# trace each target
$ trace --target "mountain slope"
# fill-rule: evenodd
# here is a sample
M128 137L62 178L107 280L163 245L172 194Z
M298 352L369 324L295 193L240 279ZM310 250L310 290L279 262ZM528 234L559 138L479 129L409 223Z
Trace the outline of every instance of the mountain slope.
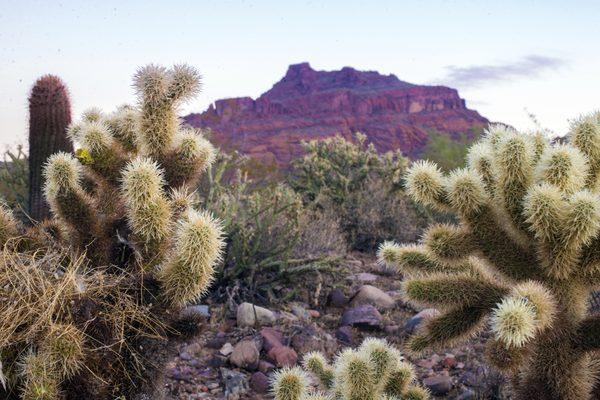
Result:
M213 132L213 140L224 149L235 149L268 163L275 162L280 165L286 165L293 158L301 154L300 141L340 134L349 138L357 131L364 132L380 151L401 149L406 156L417 157L426 144L429 131L433 129L455 136L479 131L490 122L473 110L468 109L456 90L448 87L416 85L401 81L394 75L382 75L376 72L362 72L349 67L336 71L315 71L307 62L290 66L284 78L255 100L249 97L218 100L201 114L191 114L183 118L190 125L201 128L210 128Z

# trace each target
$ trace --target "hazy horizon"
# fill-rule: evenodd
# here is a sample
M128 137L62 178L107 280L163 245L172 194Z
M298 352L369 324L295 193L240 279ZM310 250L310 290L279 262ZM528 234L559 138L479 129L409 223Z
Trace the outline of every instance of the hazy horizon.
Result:
M204 76L204 89L200 96L182 109L182 114L204 111L210 103L222 98L250 96L255 98L281 79L290 64L308 62L316 70L337 70L345 66L395 75L401 80L417 84L439 84L456 88L469 107L491 120L510 124L520 129L532 129L534 125L527 113L533 113L543 126L563 135L568 128L568 120L598 109L600 55L593 49L600 34L600 3L591 1L511 1L484 4L466 0L418 2L368 1L292 2L262 1L142 2L137 0L124 3L109 1L80 3L73 1L56 2L0 0L0 145L26 144L27 126L27 95L35 79L47 73L59 75L69 87L75 119L85 108L97 106L108 111L121 104L134 102L131 77L138 67L151 62L167 65L185 62L197 67Z

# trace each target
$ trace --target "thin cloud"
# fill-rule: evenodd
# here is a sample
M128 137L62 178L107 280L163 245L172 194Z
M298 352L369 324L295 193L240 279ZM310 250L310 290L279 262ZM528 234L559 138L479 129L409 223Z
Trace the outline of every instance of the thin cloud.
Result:
M446 85L463 88L468 87L480 87L490 83L515 80L525 78L534 78L539 76L546 71L554 71L564 67L568 64L566 60L554 57L532 54L524 57L514 62L496 65L477 65L464 67L452 66L445 67L447 72L446 76L437 82Z

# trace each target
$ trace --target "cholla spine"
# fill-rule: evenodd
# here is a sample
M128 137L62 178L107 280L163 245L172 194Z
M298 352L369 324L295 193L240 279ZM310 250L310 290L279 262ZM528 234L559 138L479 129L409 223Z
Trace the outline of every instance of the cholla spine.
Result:
M470 149L467 168L445 175L430 162L415 162L406 175L407 190L415 200L436 209L455 212L461 221L456 225L434 225L428 229L420 245L401 246L388 242L382 245L379 252L380 262L395 265L408 276L405 284L407 300L436 307L444 312L432 319L408 341L409 349L419 352L431 347L446 347L482 329L489 316L494 337L489 344L488 354L490 361L499 368L519 375L517 398L591 399L595 379L591 353L600 345L592 328L600 325L597 316L586 315L586 301L590 290L600 282L598 246L600 242L600 202L598 196L598 175L600 171L600 126L596 116L585 116L573 124L567 144L553 144L539 135L524 135L504 126L492 126L482 140Z
M404 399L425 400L430 398L429 392L417 384L413 367L405 361L399 351L381 339L367 338L357 350L345 349L335 358L333 365L329 365L325 357L320 352L312 352L303 357L303 365L306 370L298 367L282 369L274 374L272 380L273 393L276 400L338 399L343 400L381 400ZM316 377L320 384L319 390L309 387L306 371Z

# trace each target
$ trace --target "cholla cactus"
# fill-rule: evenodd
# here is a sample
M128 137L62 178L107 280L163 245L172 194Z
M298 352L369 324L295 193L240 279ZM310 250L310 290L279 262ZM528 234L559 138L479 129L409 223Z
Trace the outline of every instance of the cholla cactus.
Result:
M417 201L440 210L455 212L460 222L454 225L434 225L427 230L419 246L384 243L379 252L381 262L398 266L407 278L404 284L406 296L410 302L435 307L445 312L427 322L408 342L409 349L417 353L431 347L446 347L479 331L489 316L493 336L487 351L491 364L513 375L516 399L592 399L597 373L595 355L600 345L600 320L598 315L587 315L589 291L600 284L600 203L598 182L600 177L600 129L598 116L587 116L574 123L567 144L551 143L540 135L524 135L502 126L492 126L483 140L470 149L468 167L444 176L436 166L427 162L416 162L408 172L406 180L408 191Z
M298 367L282 369L274 374L272 381L273 392L276 400L425 400L430 398L428 391L415 383L415 373L412 366L404 360L400 352L391 346L384 340L370 338L365 340L357 350L346 349L339 354L331 366L321 353L315 352L307 354L303 360L304 369ZM319 388L315 389L310 386L310 375L314 376L319 381Z
M189 190L214 159L214 148L198 133L179 126L177 106L197 92L200 84L198 72L187 66L176 66L172 69L150 66L140 70L134 78L140 102L139 107L123 106L109 116L96 109L86 110L81 120L71 126L68 133L76 148L76 155L58 153L51 156L45 167L45 193L55 219L25 230L5 207L0 207L0 244L4 249L0 266L0 350L2 386L6 383L6 393L26 400L65 399L161 398L163 365L176 339L197 333L199 318L186 306L204 294L213 280L214 268L220 260L223 243L220 222L207 213L193 209L193 197Z

